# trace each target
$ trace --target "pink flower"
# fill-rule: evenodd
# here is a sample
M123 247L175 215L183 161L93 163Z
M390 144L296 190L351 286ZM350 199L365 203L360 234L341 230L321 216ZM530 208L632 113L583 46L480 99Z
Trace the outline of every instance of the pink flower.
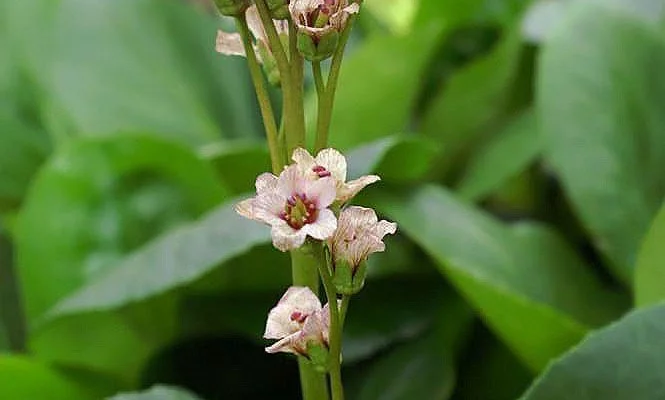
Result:
M338 223L338 227L333 235L328 241L329 248L336 264L342 263L346 263L354 270L374 252L381 252L385 250L385 245L382 240L386 234L394 234L398 225L384 220L379 221L373 209L356 206L349 206L341 212Z
M350 14L358 13L359 9L359 4L351 2L347 0L292 0L289 6L292 17L296 24L299 30L306 32L310 35L320 37L333 30L340 32L342 31Z
M266 352L271 353L282 352L291 353L308 357L308 345L315 344L328 346L330 318L328 304L322 307L318 297L307 287L293 287L289 288L269 314L264 335L265 339L277 339L278 341L266 348Z
M329 177L316 180L308 179L297 166L293 165L288 167L277 177L269 173L265 173L259 176L256 181L257 195L236 205L235 209L242 216L270 225L273 245L281 251L288 251L302 246L307 236L320 240L325 240L333 234L337 226L337 221L333 212L328 207L335 201L336 189L335 181Z
M302 148L298 148L293 152L292 159L305 175L313 179L332 177L335 181L337 189L336 200L342 203L346 202L352 198L361 190L369 184L379 181L380 177L373 175L363 176L355 180L346 182L347 174L347 163L345 157L338 151L332 148L328 148L319 152L316 157L312 157L308 151Z

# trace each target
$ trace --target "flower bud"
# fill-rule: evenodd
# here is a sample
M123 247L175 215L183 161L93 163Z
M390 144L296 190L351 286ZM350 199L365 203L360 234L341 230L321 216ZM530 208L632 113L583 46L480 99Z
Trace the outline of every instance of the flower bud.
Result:
M250 0L214 0L216 6L218 10L222 15L235 17L242 16L245 12L250 6Z
M281 82L281 78L278 66L275 58L271 51L267 47L264 42L257 42L256 50L258 54L261 61L262 67L265 74L270 84L276 86L280 86Z
M329 351L328 346L322 343L315 341L309 341L306 346L307 352L307 358L317 372L321 373L325 373L328 371L329 363Z
M290 18L289 4L289 0L267 0L267 4L271 14L272 19L280 20L284 20Z
M339 33L334 30L330 30L322 35L321 37L311 34L306 31L299 31L297 39L298 48L302 55L309 61L318 62L331 57L335 50L339 41Z
M334 277L333 278L333 283L338 293L345 295L353 295L359 292L364 287L367 267L367 262L362 262L357 266L353 266L344 261L341 261L335 265Z

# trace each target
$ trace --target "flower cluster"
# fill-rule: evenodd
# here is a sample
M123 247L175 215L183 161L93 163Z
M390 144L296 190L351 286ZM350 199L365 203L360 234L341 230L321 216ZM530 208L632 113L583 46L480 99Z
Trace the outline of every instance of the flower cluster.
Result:
M283 42L287 42L288 32L288 20L293 21L298 33L298 47L300 51L308 60L319 61L331 56L338 43L339 34L345 27L349 15L358 13L360 4L344 0L268 0L267 5L270 9L275 27ZM248 25L255 40L254 49L258 58L268 73L272 83L276 83L273 52L276 49L271 49L267 36L260 19L255 5L248 6L248 0L217 0L219 10L226 15L239 16L244 13ZM240 35L236 33L230 33L219 30L216 41L216 50L222 54L246 56ZM231 2L231 6L219 4ZM229 9L234 12L224 11Z
M293 152L292 159L294 163L286 167L278 176L268 173L261 174L256 181L256 196L237 203L236 210L241 216L270 225L273 245L281 251L293 250L303 246L308 238L326 245L330 256L330 269L337 292L343 294L354 294L363 287L366 262L371 253L384 251L383 236L396 233L396 224L378 219L373 209L346 205L364 187L379 180L378 176L370 174L347 182L347 165L345 157L335 149L324 149L314 157L304 149L298 148ZM306 345L310 341L327 347L328 309L320 305L315 295L302 288L291 287L277 306L270 312L265 338L280 340L268 348L268 352L283 351L298 354L311 354Z

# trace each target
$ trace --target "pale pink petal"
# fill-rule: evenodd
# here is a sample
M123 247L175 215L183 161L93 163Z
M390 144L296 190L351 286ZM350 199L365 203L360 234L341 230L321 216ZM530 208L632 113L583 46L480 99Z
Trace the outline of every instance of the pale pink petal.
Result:
M254 208L254 204L255 198L250 198L237 203L234 207L235 211L240 215L246 218L254 220L256 219Z
M292 160L304 171L310 171L317 164L315 160L308 151L302 148L296 148L292 155Z
M263 27L256 5L253 5L247 9L246 13L246 17L247 23L252 34L256 40L267 42L267 36Z
M254 197L253 208L253 219L263 222L270 225L279 224L284 221L279 217L280 213L284 210L285 199L275 192L265 192Z
M337 195L337 187L335 179L331 177L326 177L314 181L310 181L305 187L305 193L308 199L316 200L317 204L317 208L321 209L329 207L334 202Z
M380 220L378 224L374 226L372 230L372 234L373 234L379 238L383 238L386 234L395 234L397 229L397 224L383 220Z
M304 244L307 234L304 229L296 230L290 227L288 224L284 223L283 225L273 225L272 228L271 233L273 244L277 249L284 252L298 248Z
M308 181L297 165L289 165L279 176L277 186L277 191L286 199L295 194L301 194L305 185Z
M331 237L334 233L337 227L337 220L333 212L328 209L323 209L319 211L318 219L314 223L305 225L301 230L313 238L321 240L325 240Z
M344 202L348 201L352 198L359 192L368 185L376 182L380 180L380 177L375 175L366 175L368 176L363 176L355 180L345 183L340 192L338 196L338 200Z
M348 225L357 227L370 226L378 222L378 217L373 209L359 206L349 206L342 210L340 217L340 225Z
M315 163L326 168L334 178L341 182L345 182L347 173L347 163L345 158L338 150L331 148L327 148L318 153L315 159Z
M322 309L321 304L317 296L307 287L291 286L285 293L274 308L269 313L263 337L269 339L280 339L284 337L300 330L303 324L297 320L291 319L294 313L301 313L303 320Z
M278 178L274 175L270 173L263 173L257 177L255 184L257 194L261 194L268 191L274 191L277 186Z
M238 33L229 33L219 30L218 29L216 40L216 44L215 48L217 52L227 55L235 55L244 56L246 55L242 40Z
M344 8L343 11L348 14L355 14L359 12L360 8L359 4L357 3L352 3L352 4Z
M280 352L296 354L297 355L301 354L305 352L306 343L304 343L303 338L300 332L297 332L283 338L272 345L265 348L265 352L272 354Z

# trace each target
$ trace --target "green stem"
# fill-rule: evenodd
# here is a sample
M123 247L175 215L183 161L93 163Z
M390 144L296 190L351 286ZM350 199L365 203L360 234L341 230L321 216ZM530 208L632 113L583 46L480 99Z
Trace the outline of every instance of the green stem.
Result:
M297 29L293 21L289 19L289 46L291 66L292 84L292 107L288 118L290 119L290 128L289 132L290 138L288 142L287 151L289 156L296 147L306 147L306 133L304 107L304 60L297 48Z
M258 101L269 148L273 172L278 174L284 164L283 153L280 148L278 137L278 131L271 102L265 82L263 78L262 71L253 48L250 30L244 17L237 17L235 21L242 39L246 54L247 61L252 81L254 86Z
M314 79L319 103L321 102L321 98L325 91L325 84L323 80L322 72L321 67L321 63L312 61L312 71Z
M328 301L330 313L329 348L330 362L329 366L330 384L332 395L332 400L344 400L344 392L341 374L341 347L342 331L340 311L337 304L337 294L332 279L331 272L323 252L323 248L317 253L320 254L318 264L319 270Z
M292 278L294 286L308 286L314 293L318 293L319 285L318 271L319 259L314 255L309 247L305 246L291 251L292 269ZM329 396L325 375L315 371L313 367L305 360L300 357L298 361L299 366L302 395L304 400L328 400Z
M317 129L315 145L315 150L319 151L327 146L334 101L336 93L337 84L341 68L341 64L345 50L356 15L350 15L345 28L340 38L340 41L334 53L324 95L319 97L319 113L317 123Z
M349 304L351 297L352 296L347 295L343 295L341 304L340 309L340 328L343 332L343 329Z

